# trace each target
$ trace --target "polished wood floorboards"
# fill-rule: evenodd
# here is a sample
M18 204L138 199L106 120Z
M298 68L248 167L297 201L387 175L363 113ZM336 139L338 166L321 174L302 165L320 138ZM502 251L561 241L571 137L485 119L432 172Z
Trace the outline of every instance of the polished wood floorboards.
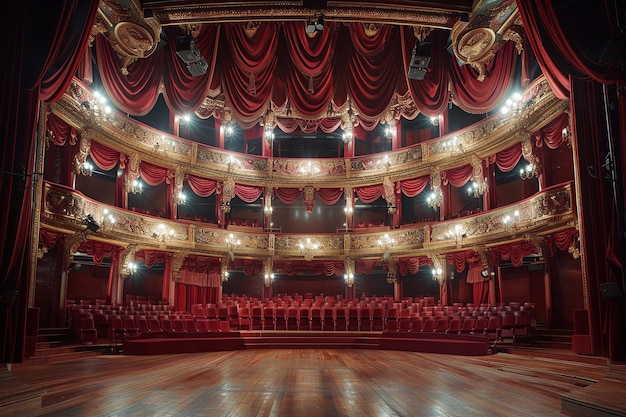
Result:
M16 367L12 372L18 380L46 390L39 416L229 416L288 416L307 417L330 416L549 416L570 415L561 410L560 394L591 384L605 376L608 369L604 366L503 353L478 357L361 349L251 349L239 351L145 356L106 355L72 361Z

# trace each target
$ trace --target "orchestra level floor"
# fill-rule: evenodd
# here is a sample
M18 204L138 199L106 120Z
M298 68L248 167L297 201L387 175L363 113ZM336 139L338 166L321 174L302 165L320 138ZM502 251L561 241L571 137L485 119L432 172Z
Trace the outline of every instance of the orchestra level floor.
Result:
M365 349L255 349L187 354L138 356L124 355L104 355L64 362L36 364L14 368L12 372L17 381L45 391L38 416L288 416L308 417L329 416L516 416L570 416L607 414L575 414L563 407L561 396L600 384L612 367L606 365L507 353L498 353L479 357ZM617 416L626 410L625 399L621 404L612 404Z

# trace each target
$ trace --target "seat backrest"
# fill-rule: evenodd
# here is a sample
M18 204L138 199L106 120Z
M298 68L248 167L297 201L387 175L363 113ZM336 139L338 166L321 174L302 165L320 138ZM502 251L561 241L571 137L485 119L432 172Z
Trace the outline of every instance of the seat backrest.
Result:
M227 321L219 321L219 331L224 332L231 332L230 323Z

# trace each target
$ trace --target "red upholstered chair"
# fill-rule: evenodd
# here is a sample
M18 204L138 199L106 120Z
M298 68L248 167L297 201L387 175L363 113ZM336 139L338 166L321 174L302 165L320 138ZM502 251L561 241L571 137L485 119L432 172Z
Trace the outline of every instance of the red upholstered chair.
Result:
M230 327L230 325L228 321L224 321L220 320L219 323L219 331L222 332L230 332L232 331Z
M514 313L514 320L513 333L514 343L516 343L521 340L521 341L525 341L529 337L530 317L528 313L524 311L518 311Z
M150 330L148 322L146 317L145 316L135 317L135 325L139 333L143 333L150 332Z
M348 326L347 330L350 331L359 331L360 327L359 324L359 311L358 307L353 306L348 308L348 321L347 326Z
M372 329L372 324L370 308L366 306L367 307L360 307L359 310L359 330L364 331L371 331Z
M484 334L489 322L489 317L485 316L480 316L475 319L476 320L473 328L471 332L472 335L482 335Z
M96 312L93 314L94 324L97 330L98 336L100 338L106 338L109 325L109 322L107 314L103 312Z
M483 332L483 334L487 336L490 342L498 340L500 333L501 324L502 320L501 316L489 316L488 322L487 326Z
M287 330L298 330L298 308L294 306L290 306L287 310Z
M277 307L275 310L275 329L278 330L287 330L287 309L284 307Z
M448 322L448 327L445 332L446 333L454 334L458 334L461 329L463 324L463 320L459 318L454 318Z
M572 349L574 353L585 355L593 355L591 337L589 327L589 317L588 310L584 309L575 309L573 312L573 318L574 332L572 336Z
M197 332L198 330L196 326L196 322L195 319L191 318L187 318L183 319L183 328L185 332Z
M330 307L326 307L322 309L322 330L327 331L335 331L334 309Z
M315 331L321 331L322 329L322 311L320 307L315 307L315 306L310 308L310 330Z
M239 329L242 330L250 330L251 326L250 310L249 307L240 307L239 310Z
M195 326L198 332L208 332L209 330L208 326L207 319L203 318L198 318L196 319L195 320Z
M414 317L410 324L409 332L422 332L422 331L424 327L424 320L420 317Z
M160 322L156 316L147 319L149 330L151 332L160 332L161 330Z
M501 315L501 324L500 328L499 339L514 339L514 332L515 318L514 314L510 313L505 313Z
M263 315L262 308L258 306L254 306L251 310L251 330L262 330L263 328Z
M267 306L263 308L263 330L274 330L275 328L275 311L274 307L270 306Z
M240 319L238 307L235 305L231 305L227 307L228 314L228 318L231 329L238 330L240 329Z
M216 319L218 318L218 314L217 309L218 308L209 306L205 309L206 318L211 319Z
M386 319L384 320L388 321L392 320L399 321L399 311L397 307L389 307L387 310L386 315Z
M399 324L397 320L387 320L385 325L385 329L384 332L393 333L397 332L398 330Z
M302 331L303 330L310 330L310 308L305 306L300 306L299 310L298 329Z
M79 322L79 339L81 344L90 343L96 343L98 335L97 334L97 330L95 326L94 318L82 317Z
M435 328L434 327L433 332L443 332L445 333L448 328L449 324L449 320L448 317L444 316L441 316L437 317Z
M372 309L371 326L372 331L383 331L385 328L385 320L384 316L385 312L382 307L377 306Z
M338 331L346 331L348 327L347 314L347 308L343 307L336 307L335 310L335 330Z
M474 328L476 321L476 319L472 317L465 317L463 320L462 326L457 333L462 334L471 334Z
M133 317L124 317L122 320L125 333L125 335L127 335L131 336L139 334L139 331L135 324L135 321Z
M216 319L207 319L207 327L208 331L213 332L219 332L220 330L220 321Z
M224 306L222 307L218 307L217 312L217 318L221 321L228 321L228 308Z
M172 325L172 331L177 332L183 332L185 331L183 319L181 318L175 318L170 320Z
M438 321L433 318L429 317L430 318L426 318L423 322L423 326L421 332L433 332L435 329L437 322Z

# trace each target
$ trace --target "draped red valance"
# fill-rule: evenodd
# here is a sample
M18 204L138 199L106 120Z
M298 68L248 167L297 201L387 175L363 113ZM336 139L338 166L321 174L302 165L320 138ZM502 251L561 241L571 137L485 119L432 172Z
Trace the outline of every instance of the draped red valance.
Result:
M498 167L498 168L504 172L508 172L514 169L517 165L522 157L522 150L521 143L517 143L509 148L487 158L490 163L495 163Z
M422 192L430 182L430 178L429 174L424 176L408 180L404 180L399 182L399 187L402 193L408 197L414 197Z
M568 229L547 236L546 240L547 240L548 247L551 255L554 255L555 249L566 251L575 243L579 235L579 231L575 229Z
M159 264L164 264L166 259L166 253L160 251L146 250L142 250L135 253L135 260L145 263L146 267L151 268Z
M41 228L39 231L39 244L43 247L47 249L51 249L58 242L63 239L65 235L61 233L52 231L45 229Z
M345 270L343 261L317 261L275 261L273 265L275 271L283 273L288 276L293 276L305 273L315 275L333 276L334 275L343 275Z
M321 188L315 190L315 195L319 197L325 204L330 205L337 203L343 194L343 189L339 188ZM275 195L285 204L293 204L300 196L303 192L303 190L295 188L278 188L274 189Z
M196 255L188 255L183 262L181 269L181 271L185 270L185 271L198 273L211 274L221 274L221 265L219 259L214 257L208 257Z
M532 243L526 242L518 242L490 248L490 254L493 265L497 266L500 264L500 260L509 261L511 262L513 266L518 267L522 265L523 257L528 255L538 253L537 248Z
M143 161L142 160L138 167L138 171L141 177L147 184L152 186L156 186L160 184L165 181L168 185L170 182L174 175L172 171L167 168L162 167Z
M76 129L68 124L53 113L47 115L46 131L53 133L48 136L55 145L62 146L68 141L71 145L75 145L79 137L79 134Z
M380 198L383 194L384 188L383 184L376 184L368 186L354 187L354 192L360 201L367 204L375 201Z
M358 274L371 274L377 266L381 264L380 260L356 260L355 263L355 273Z
M533 135L535 147L540 148L544 142L549 149L557 149L563 142L563 129L569 126L569 116L567 113L563 113L558 117L547 125L536 131Z
M467 65L461 67L445 50L449 34L446 30L434 30L427 39L432 45L433 59L424 80L407 80L407 67L416 40L411 28L383 24L374 35L360 23L341 24L327 21L325 29L311 39L297 22L260 22L253 36L242 23L203 24L195 39L196 45L209 65L206 74L192 78L176 54L176 37L186 34L178 27L163 28L171 42L151 55L127 66L128 74L123 76L119 59L103 36L97 35L95 45L97 61L105 90L115 105L124 112L139 116L147 114L155 105L159 94L163 94L165 100L172 113L181 114L198 109L207 95L211 97L223 95L237 122L245 129L258 125L268 108L289 108L297 119L276 118L277 126L287 133L300 129L306 133L318 131L333 132L340 126L341 118L321 119L329 108L344 109L348 104L355 109L356 119L362 129L369 131L375 128L396 96L411 97L416 105L405 109L409 113L400 115L412 119L421 111L430 116L439 115L448 104L450 87L460 105L475 112L487 112L507 92L512 81L516 52L512 42L505 43L488 66L485 81L478 83L476 71ZM201 112L200 117L211 117L213 111Z
M104 258L110 258L114 252L120 249L118 246L107 243L92 241L88 240L88 241L83 242L78 246L77 252L83 253L92 256L93 261L96 266L100 266Z
M235 184L234 191L236 196L242 200L247 203L252 203L259 199L263 195L264 187L258 186L251 186L239 184Z
M415 256L417 257L403 258L398 260L397 270L401 276L405 276L409 274L416 275L421 265L433 266L432 261L429 257L425 256Z
M216 191L217 187L217 180L206 179L189 174L185 176L187 183L192 191L197 195L201 197L207 197L211 195Z
M179 282L184 284L189 285L200 287L219 287L221 284L221 273L214 273L200 272L190 271L186 269L181 269L180 274L180 278Z
M302 190L295 188L274 188L274 194L285 204L292 204L299 198L302 193Z
M472 178L473 172L473 168L470 164L455 168L449 169L441 172L442 181L444 185L450 184L456 187L462 187Z
M91 158L98 167L106 171L110 170L116 167L119 162L119 167L123 169L126 168L127 156L117 151L111 149L95 141L91 141L89 151Z
M472 284L489 280L489 276L485 277L481 274L484 268L481 258L478 252L473 250L468 250L466 251L446 254L447 263L454 266L456 272L461 272L468 268L466 282Z

